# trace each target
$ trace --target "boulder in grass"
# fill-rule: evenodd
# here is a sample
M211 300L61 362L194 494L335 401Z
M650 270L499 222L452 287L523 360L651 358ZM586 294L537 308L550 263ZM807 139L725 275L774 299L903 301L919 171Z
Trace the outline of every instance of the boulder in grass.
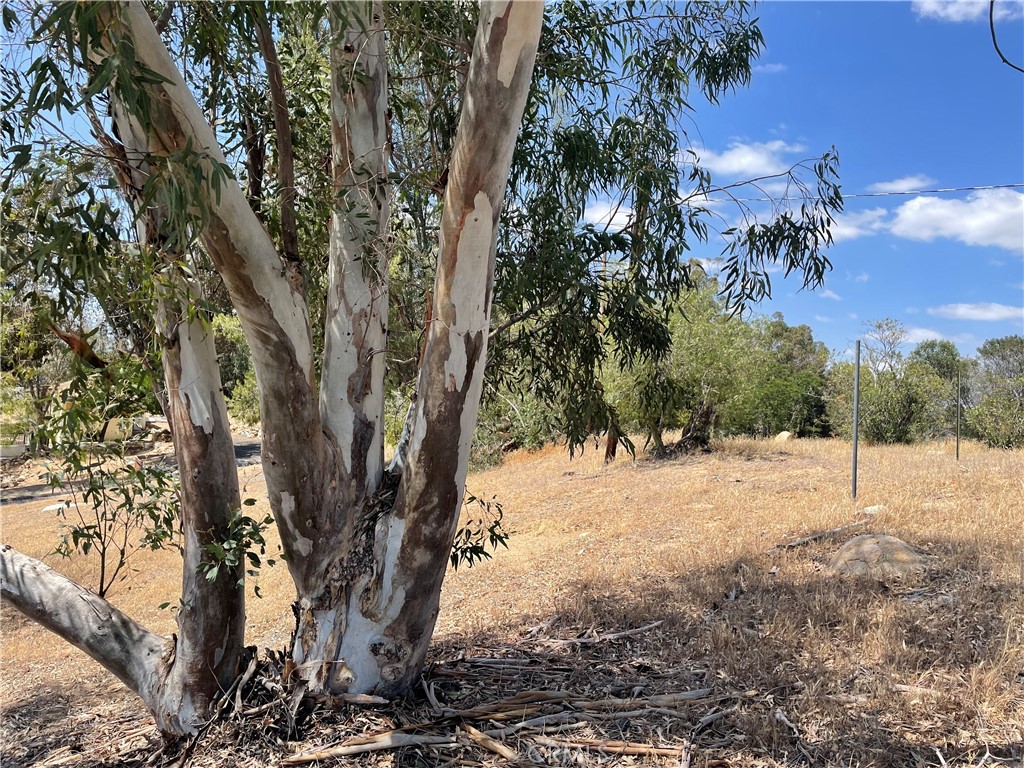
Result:
M923 571L927 565L928 559L924 553L893 536L877 534L863 534L855 537L843 545L831 559L828 566L834 575L874 578L882 580L911 577Z
M794 435L788 431L781 431L773 440L780 443L787 442L794 439Z

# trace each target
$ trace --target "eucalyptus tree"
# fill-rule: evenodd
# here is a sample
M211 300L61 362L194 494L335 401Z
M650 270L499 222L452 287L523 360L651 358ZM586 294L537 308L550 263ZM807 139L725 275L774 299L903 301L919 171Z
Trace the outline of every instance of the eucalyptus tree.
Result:
M176 636L160 638L100 598L7 546L0 547L2 598L91 654L141 696L167 735L194 732L238 671L244 622L244 560L259 528L242 514L209 315L227 300L246 336L258 382L267 491L296 593L289 680L300 692L400 694L418 680L436 619L440 590L460 508L489 345L498 343L500 372L516 367L566 407L566 432L575 442L612 420L595 379L609 348L626 361L663 353L669 342L665 310L691 283L685 251L716 227L704 200L718 190L684 140L689 91L699 89L708 100L745 81L763 40L746 6L563 3L549 9L528 0L480 3L182 4L102 3L43 6L33 13L36 59L5 88L5 102L19 111L1 124L15 161L5 179L5 212L30 190L38 142L16 139L28 129L78 108L88 116L99 152L125 202L122 207L99 204L90 185L76 187L71 216L24 222L5 243L11 265L43 272L57 297L104 289L97 264L129 265L151 278L149 324L159 344L182 483L183 584ZM767 268L777 262L813 286L829 265L823 253L839 198L833 152L811 166L813 190L796 170L785 175L804 204L781 203L763 219L724 223L724 287L738 301L767 293ZM399 319L415 394L392 460L384 462L385 359ZM629 211L627 227L610 229L581 222L587 205L602 194ZM129 210L135 233L119 239L112 218ZM391 279L405 282L404 301L392 302Z
M330 5L330 97L333 191L322 373L317 382L305 277L287 237L276 244L230 172L215 135L143 4L60 5L47 10L39 29L54 34L68 60L89 73L87 94L107 93L121 145L113 147L127 175L122 186L138 198L139 246L155 250L175 289L187 287L181 226L192 226L226 288L249 341L260 389L264 474L296 592L295 673L311 691L400 692L419 675L437 613L440 586L462 499L468 453L482 386L497 226L512 152L533 70L544 7L532 2L488 2L481 6L440 228L433 317L424 348L416 407L410 412L406 439L388 468L383 457L383 354L387 330L387 231L391 201L387 160L387 72L382 10L378 5ZM166 733L191 732L208 716L214 694L236 674L245 618L240 566L198 569L214 545L237 540L238 489L211 331L204 317L182 303L180 290L170 292L158 311L178 459L181 470L185 562L178 636L169 640L148 631L101 599L6 545L2 551L2 597L88 652L141 695ZM39 69L66 90L62 74Z

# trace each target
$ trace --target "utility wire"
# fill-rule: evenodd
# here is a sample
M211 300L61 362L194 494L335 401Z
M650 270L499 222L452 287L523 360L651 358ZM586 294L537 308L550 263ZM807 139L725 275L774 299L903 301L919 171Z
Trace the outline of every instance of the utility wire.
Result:
M974 191L1020 188L1024 187L1024 183L1011 183L1009 184L985 185L964 187L948 188L940 188L911 191L868 192L862 193L843 194L843 199L852 198L897 196Z
M1010 183L1008 184L984 185L948 188L939 188L919 190L875 192L849 193L843 193L843 199L903 196L978 191L1024 188L1024 183ZM802 197L790 197L774 198L764 197L762 198L731 198L727 200L720 200L712 199L711 202L776 202L802 200Z

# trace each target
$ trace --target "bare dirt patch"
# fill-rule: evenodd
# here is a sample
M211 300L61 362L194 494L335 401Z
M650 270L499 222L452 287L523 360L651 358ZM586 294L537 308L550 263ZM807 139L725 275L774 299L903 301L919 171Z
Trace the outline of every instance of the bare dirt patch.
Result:
M537 713L554 717L546 732L524 729L498 739L533 764L773 765L1019 765L1024 753L1024 454L967 446L958 465L949 445L862 449L858 503L849 500L849 445L828 441L731 441L715 454L673 460L602 463L603 451L589 450L573 461L559 448L512 456L503 467L471 476L468 489L482 498L498 497L512 531L511 550L475 567L448 574L427 685L433 695L380 708L350 707L310 712L299 741L289 741L273 711L219 724L186 760L195 765L273 765L283 758L357 734L417 724L411 733L453 741L338 759L396 765L499 765L507 759L468 737L469 727L492 733L515 722L496 710L481 719L444 717L537 691L565 693L538 706ZM147 760L156 746L150 722L97 664L4 608L0 665L4 765L124 765ZM884 582L833 577L825 565L842 542L861 532L894 535L930 555L928 568L915 577ZM113 601L157 631L172 632L173 614L156 606L174 596L181 573L175 554L147 554L132 577L112 593ZM263 599L249 601L251 643L282 648L292 630L288 575L278 566L260 576ZM3 506L4 540L38 557L52 549L55 522L42 501ZM612 698L640 702L620 717L587 718ZM613 743L675 748L679 754L614 754ZM265 501L258 467L244 467L244 494ZM88 581L89 562L51 562L56 568ZM863 520L860 526L789 548L777 546ZM654 699L704 690L695 698Z

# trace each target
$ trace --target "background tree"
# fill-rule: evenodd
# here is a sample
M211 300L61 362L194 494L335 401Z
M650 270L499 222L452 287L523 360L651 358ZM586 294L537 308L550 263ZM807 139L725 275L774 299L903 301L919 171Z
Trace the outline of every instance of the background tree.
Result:
M864 340L860 398L861 434L867 441L879 443L906 443L948 435L955 424L955 368L960 365L958 353L952 345L925 343L917 346L908 357L900 349L906 344L906 331L902 324L889 318L868 325ZM835 432L846 439L852 438L853 364L847 360L833 364L828 373L826 413ZM953 379L944 378L952 373Z
M48 327L44 316L19 297L17 288L0 288L0 371L3 402L2 417L2 439L5 444L19 437L29 437L35 432L38 425L47 415L51 396L59 385L68 378L71 368L70 353Z
M970 402L970 376L975 361L961 357L955 344L947 340L925 340L914 347L908 357L908 364L917 370L922 379L921 386L930 389L931 395L928 401L928 416L922 420L922 426L919 430L920 436L926 439L949 436L955 433L957 417L957 399L959 395L962 403Z
M967 413L968 423L977 436L993 447L1015 448L1024 445L1024 336L1014 335L985 341L978 349L977 372L972 377L971 391L974 403Z
M924 365L943 380L949 382L955 382L959 373L963 373L963 360L955 344L947 340L926 340L917 344L908 356L908 363L918 363Z
M780 312L770 318L755 319L753 323L757 336L754 341L757 352L750 370L744 377L748 384L743 402L745 415L735 422L739 433L767 436L787 431L802 437L828 434L823 394L826 368L830 356L823 342L814 340L812 330L807 325L789 326Z
M714 426L719 434L765 436L787 430L805 436L819 434L826 429L823 393L828 351L821 342L816 342L809 326L788 326L779 312L769 319L756 317L746 319L728 308L715 279L705 278L700 288L685 296L670 320L671 350L662 361L642 361L605 376L605 389L626 430L643 432L658 453L664 448L662 432L683 426L700 409L714 409Z

